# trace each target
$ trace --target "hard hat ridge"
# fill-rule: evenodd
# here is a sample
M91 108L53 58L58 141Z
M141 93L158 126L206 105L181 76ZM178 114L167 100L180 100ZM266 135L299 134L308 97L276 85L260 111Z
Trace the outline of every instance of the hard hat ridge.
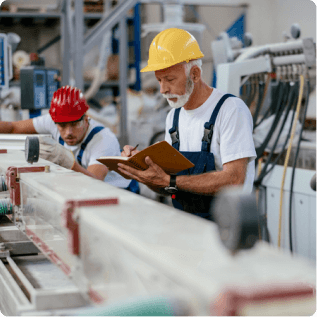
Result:
M83 95L78 88L72 87L67 85L62 87L54 92L49 112L53 121L57 123L66 122L76 121L80 119L86 112L89 108Z

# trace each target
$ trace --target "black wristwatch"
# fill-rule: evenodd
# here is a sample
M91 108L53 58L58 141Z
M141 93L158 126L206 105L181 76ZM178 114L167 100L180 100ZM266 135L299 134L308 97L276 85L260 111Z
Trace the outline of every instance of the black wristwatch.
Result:
M178 189L176 185L176 175L170 175L170 185L164 188L165 190L166 191L171 194L175 194L178 190Z

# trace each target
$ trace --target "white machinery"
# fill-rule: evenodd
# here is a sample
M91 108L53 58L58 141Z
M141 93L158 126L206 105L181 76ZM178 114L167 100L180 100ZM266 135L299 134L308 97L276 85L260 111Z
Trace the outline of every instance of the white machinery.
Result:
M150 315L154 312L159 315L254 315L255 311L263 315L291 314L312 315L316 309L315 297L316 279L314 264L306 259L287 254L262 241L257 242L253 249L241 251L233 255L221 244L224 237L230 233L230 213L226 216L228 228L223 228L220 238L215 223L185 213L165 205L121 189L116 188L82 174L71 171L41 159L37 163L27 164L24 151L3 149L0 154L0 171L8 189L3 185L0 202L10 198L13 214L0 217L0 310L5 315L125 315Z
M231 48L231 45L227 33L221 33L222 39L223 40L212 42L213 53L216 57L217 65L217 88L225 92L231 93L237 96L240 95L241 80L246 76L254 74L270 72L276 67L294 65L304 65L310 67L315 65L315 47L312 39L310 38L292 40L284 43L270 44L262 46L235 50ZM222 63L223 58L228 61ZM222 60L219 56L223 56Z
M301 143L303 128L299 128L297 150L291 135L295 134L295 127L301 111L301 122L303 127L307 110L309 95L311 91L308 74L310 68L314 69L316 62L315 45L312 38L299 39L299 27L293 24L292 31L293 39L283 43L270 44L256 47L250 47L242 48L235 38L229 39L227 33L221 33L220 40L212 43L213 54L217 68L217 89L239 96L242 91L242 86L249 82L248 88L252 97L245 100L253 116L254 127L257 128L266 117L271 115L272 120L267 134L263 143L257 147L257 160L261 160L264 151L270 152L264 157L266 171L261 174L255 182L257 186L261 185L260 203L265 211L263 217L268 229L268 238L273 244L307 257L316 263L316 193L309 184L316 172L314 167L306 170L306 166L295 165L300 150L310 149L309 156L316 147L315 142L306 142L305 147ZM282 131L287 134L288 128L281 123L290 113L294 114L283 149L276 152L274 150ZM287 150L284 167L277 164L282 163L277 159ZM271 96L263 97L269 89L275 89ZM290 156L294 156L293 165L287 165ZM267 109L263 106L266 102L275 106ZM301 91L300 88L300 76L305 82ZM268 149L269 142L275 143L272 150ZM316 165L316 156L314 155L312 165ZM294 151L290 152L293 144Z

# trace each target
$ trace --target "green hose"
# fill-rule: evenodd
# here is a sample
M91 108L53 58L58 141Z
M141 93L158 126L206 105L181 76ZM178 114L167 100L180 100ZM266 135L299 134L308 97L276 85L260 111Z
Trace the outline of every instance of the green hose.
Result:
M12 205L10 201L10 199L0 199L0 216L3 215L12 214L12 209L13 211Z

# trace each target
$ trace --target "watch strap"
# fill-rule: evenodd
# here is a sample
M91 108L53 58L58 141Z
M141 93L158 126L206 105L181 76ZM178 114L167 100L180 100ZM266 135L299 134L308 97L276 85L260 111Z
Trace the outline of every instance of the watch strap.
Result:
M176 188L176 179L177 175L170 175L170 187L172 187Z

